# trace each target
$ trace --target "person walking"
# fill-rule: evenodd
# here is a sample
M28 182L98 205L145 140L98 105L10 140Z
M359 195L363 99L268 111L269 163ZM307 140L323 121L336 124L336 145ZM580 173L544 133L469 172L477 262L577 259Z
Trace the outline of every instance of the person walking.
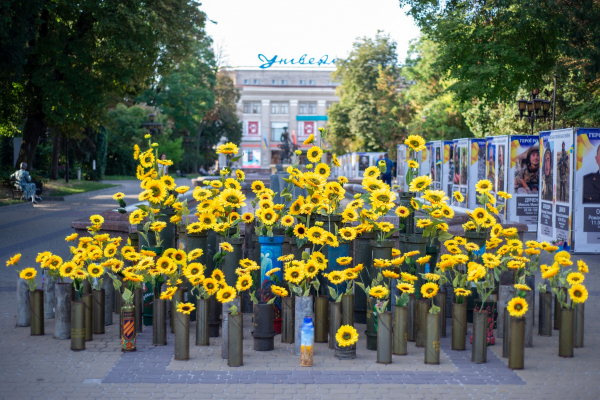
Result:
M386 165L386 169L385 173L382 174L382 181L387 184L391 186L393 162L388 158L388 154L386 152L383 156L383 161L384 161Z

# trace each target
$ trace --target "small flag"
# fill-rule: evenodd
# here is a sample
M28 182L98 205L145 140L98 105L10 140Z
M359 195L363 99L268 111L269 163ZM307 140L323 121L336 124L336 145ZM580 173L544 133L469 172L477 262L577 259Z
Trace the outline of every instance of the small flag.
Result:
M266 132L267 131L263 130L263 145L265 149L268 149L268 145L267 141Z

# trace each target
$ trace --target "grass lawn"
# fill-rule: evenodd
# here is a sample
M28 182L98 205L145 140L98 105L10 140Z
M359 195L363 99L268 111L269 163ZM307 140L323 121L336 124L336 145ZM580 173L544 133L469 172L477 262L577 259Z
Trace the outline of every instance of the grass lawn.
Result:
M112 184L90 181L72 181L68 184L63 181L50 181L44 185L44 190L45 194L47 190L51 190L50 196L63 196L93 191L118 186Z
M0 207L5 206L16 204L25 203L25 201L21 201L17 199L7 198L0 198Z

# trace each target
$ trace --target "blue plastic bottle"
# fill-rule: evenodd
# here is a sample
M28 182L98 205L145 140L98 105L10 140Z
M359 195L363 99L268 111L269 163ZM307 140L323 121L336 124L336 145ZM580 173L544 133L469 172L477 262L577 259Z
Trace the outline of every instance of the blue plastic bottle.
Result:
M313 366L313 357L314 335L314 326L312 321L312 317L304 317L304 320L301 331L301 366Z

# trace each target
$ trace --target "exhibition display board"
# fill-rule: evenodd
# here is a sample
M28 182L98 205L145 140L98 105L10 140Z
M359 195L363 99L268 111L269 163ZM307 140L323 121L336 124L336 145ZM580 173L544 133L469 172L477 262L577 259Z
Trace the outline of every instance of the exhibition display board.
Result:
M453 193L457 191L463 196L464 201L459 203L452 195L451 199L452 205L458 207L467 208L468 200L468 187L469 143L469 139L458 139L453 141L453 180L452 191Z
M408 191L408 188L406 184L407 160L406 161L407 151L407 146L404 144L398 144L397 147L397 166L396 170L397 178L397 183L399 187L400 192Z
M453 163L453 159L454 141L443 141L443 151L442 174L442 188L446 193L449 199L452 199L452 194L454 171Z
M486 171L487 179L492 182L492 189L491 193L495 194L499 191L507 192L508 168L507 169L508 161L508 151L509 136L495 136L487 139L486 148ZM496 196L497 204L495 206L506 205L506 199ZM503 207L502 213L505 219L507 214L506 207Z
M470 143L469 151L470 153L468 171L468 208L473 209L479 206L477 203L476 190L475 186L477 182L483 179L486 179L486 139L478 138L469 139Z
M510 137L510 159L508 179L508 191L513 197L508 200L507 209L507 220L527 224L529 232L536 232L538 221L539 193L540 148L539 143L539 137L535 135L516 135Z
M541 164L539 181L541 189L540 194L537 236L538 241L555 242L565 250L570 250L571 244L572 196L571 192L573 171L573 142L574 128L540 132Z
M429 171L430 176L433 180L433 188L436 190L442 190L443 163L442 159L443 153L442 141L434 141L429 143Z

